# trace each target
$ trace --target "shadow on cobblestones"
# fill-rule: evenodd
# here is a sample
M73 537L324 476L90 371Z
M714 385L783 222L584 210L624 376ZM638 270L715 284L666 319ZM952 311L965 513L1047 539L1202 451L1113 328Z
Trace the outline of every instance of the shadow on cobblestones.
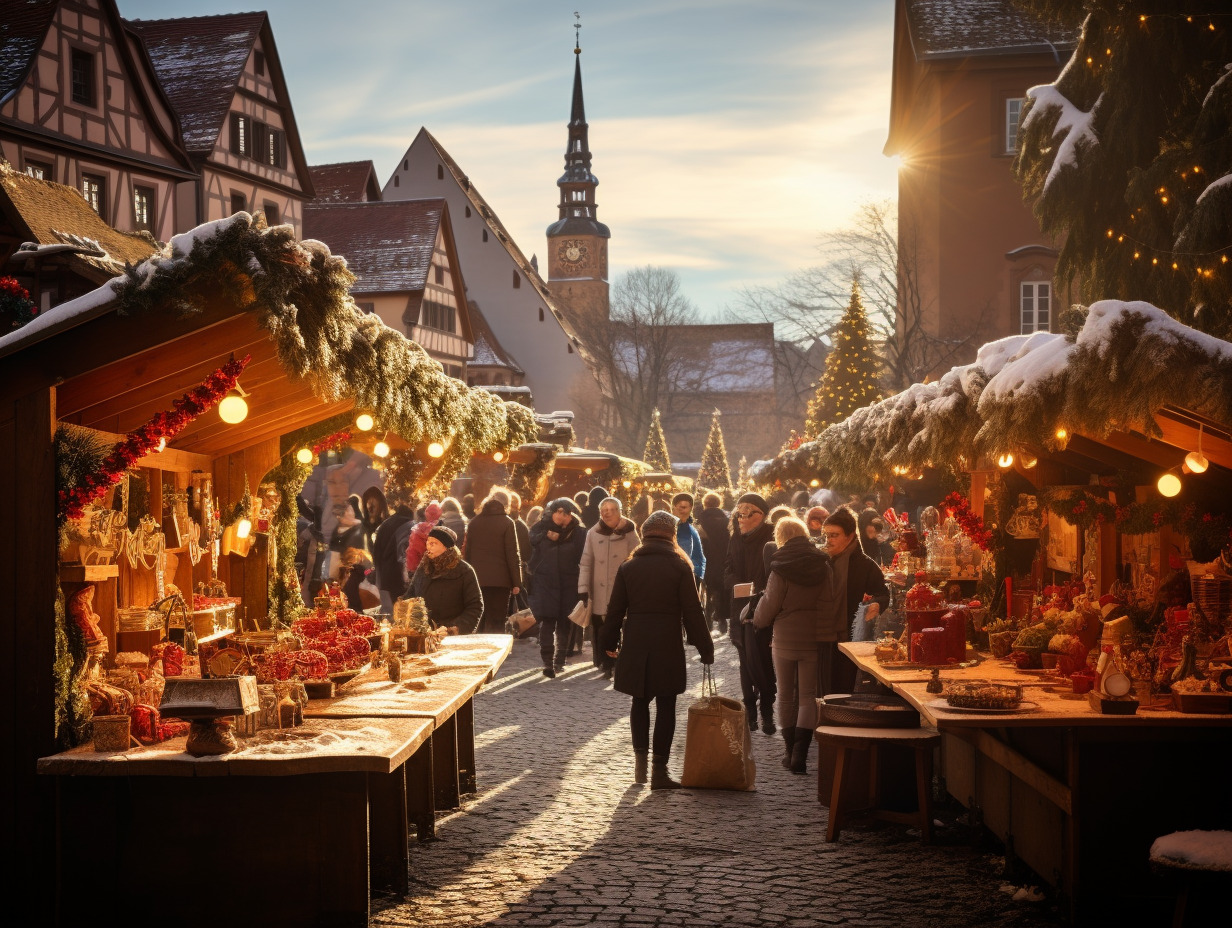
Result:
M780 767L781 739L754 734L759 786L754 793L699 791L655 792L633 785L627 697L614 692L584 658L573 658L566 674L551 681L539 675L537 646L518 641L499 678L475 700L480 790L461 810L438 819L439 842L413 846L409 898L377 906L373 921L382 926L569 926L576 925L689 926L1003 926L1007 928L1051 928L1059 923L1048 904L1015 903L1001 890L1001 859L972 844L972 830L948 824L937 830L937 847L922 847L917 834L897 825L855 826L833 845L823 843L827 811L816 802L815 748L807 777L793 776ZM721 692L737 694L735 654L725 639L718 645L715 667ZM690 667L691 690L680 700L678 730L671 768L679 775L683 754L685 714L700 675L695 662Z

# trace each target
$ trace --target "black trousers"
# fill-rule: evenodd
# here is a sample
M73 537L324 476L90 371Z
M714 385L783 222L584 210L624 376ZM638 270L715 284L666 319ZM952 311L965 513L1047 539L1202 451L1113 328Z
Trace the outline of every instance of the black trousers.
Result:
M771 648L772 628L758 630L750 623L745 623L733 616L729 628L729 635L738 653L743 702L746 708L757 709L759 700L762 717L771 718L777 693L777 685Z
M726 621L731 611L731 600L730 593L722 583L715 584L705 583L707 602L706 616L708 620L713 622Z
M483 611L478 626L477 631L484 634L498 634L504 631L505 622L508 614L508 607L510 592L510 588L483 586L481 590L483 601Z
M605 671L614 665L615 661L606 654L602 644L602 632L605 616L592 613L590 626L592 650L592 662L598 668Z
M675 712L676 694L669 694L652 697L633 697L630 716L633 745L635 752L644 753L651 749L649 709L652 698L655 704L655 720L653 740L653 754L656 759L666 760L670 753L675 731L676 721Z
M539 616L539 639L541 656L545 667L550 666L563 667L566 660L570 629L578 627L566 617L545 617Z

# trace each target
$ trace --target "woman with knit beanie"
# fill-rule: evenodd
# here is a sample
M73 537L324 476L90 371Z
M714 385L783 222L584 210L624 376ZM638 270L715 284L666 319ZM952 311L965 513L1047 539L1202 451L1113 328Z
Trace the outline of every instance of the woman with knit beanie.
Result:
M613 689L633 697L630 717L635 760L635 783L645 784L650 748L650 702L655 703L651 789L675 789L681 785L668 774L667 765L674 736L676 697L685 691L687 675L682 630L704 664L713 664L714 648L700 604L692 563L676 543L677 519L668 512L652 511L641 527L643 540L617 572L601 637L608 656L616 659Z

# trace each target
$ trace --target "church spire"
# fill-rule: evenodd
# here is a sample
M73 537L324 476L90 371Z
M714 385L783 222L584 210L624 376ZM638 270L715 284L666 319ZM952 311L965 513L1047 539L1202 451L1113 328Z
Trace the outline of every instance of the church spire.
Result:
M548 228L548 236L567 234L589 234L610 237L610 230L596 219L597 207L594 191L599 182L592 172L580 66L580 16L575 13L575 68L564 172L557 182L560 189L559 220Z

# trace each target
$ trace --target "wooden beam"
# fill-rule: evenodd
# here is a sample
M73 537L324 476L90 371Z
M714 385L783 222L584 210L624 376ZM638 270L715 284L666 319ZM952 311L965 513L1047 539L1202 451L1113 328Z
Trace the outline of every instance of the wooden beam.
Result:
M1008 745L994 737L985 730L952 727L946 729L946 733L968 742L981 754L1033 789L1068 815L1072 810L1072 793L1069 787L1058 780Z
M1163 432L1161 441L1180 449L1185 453L1197 450L1199 442L1199 431L1196 425L1181 421L1162 412L1156 414L1155 420ZM1232 470L1232 441L1203 429L1201 437L1202 452L1211 462Z
M1102 445L1121 452L1140 461L1165 469L1177 466L1182 462L1184 455L1171 446L1126 432L1116 431L1098 439L1082 436L1072 436L1069 444L1078 443L1077 451L1092 454L1095 450L1092 446Z
M213 464L211 457L169 447L160 452L152 452L139 459L134 466L176 473L190 473L194 471L210 472ZM112 443L124 440L126 436L118 433L105 432L95 429L89 429L103 440ZM84 426L77 426L81 428L89 428Z

